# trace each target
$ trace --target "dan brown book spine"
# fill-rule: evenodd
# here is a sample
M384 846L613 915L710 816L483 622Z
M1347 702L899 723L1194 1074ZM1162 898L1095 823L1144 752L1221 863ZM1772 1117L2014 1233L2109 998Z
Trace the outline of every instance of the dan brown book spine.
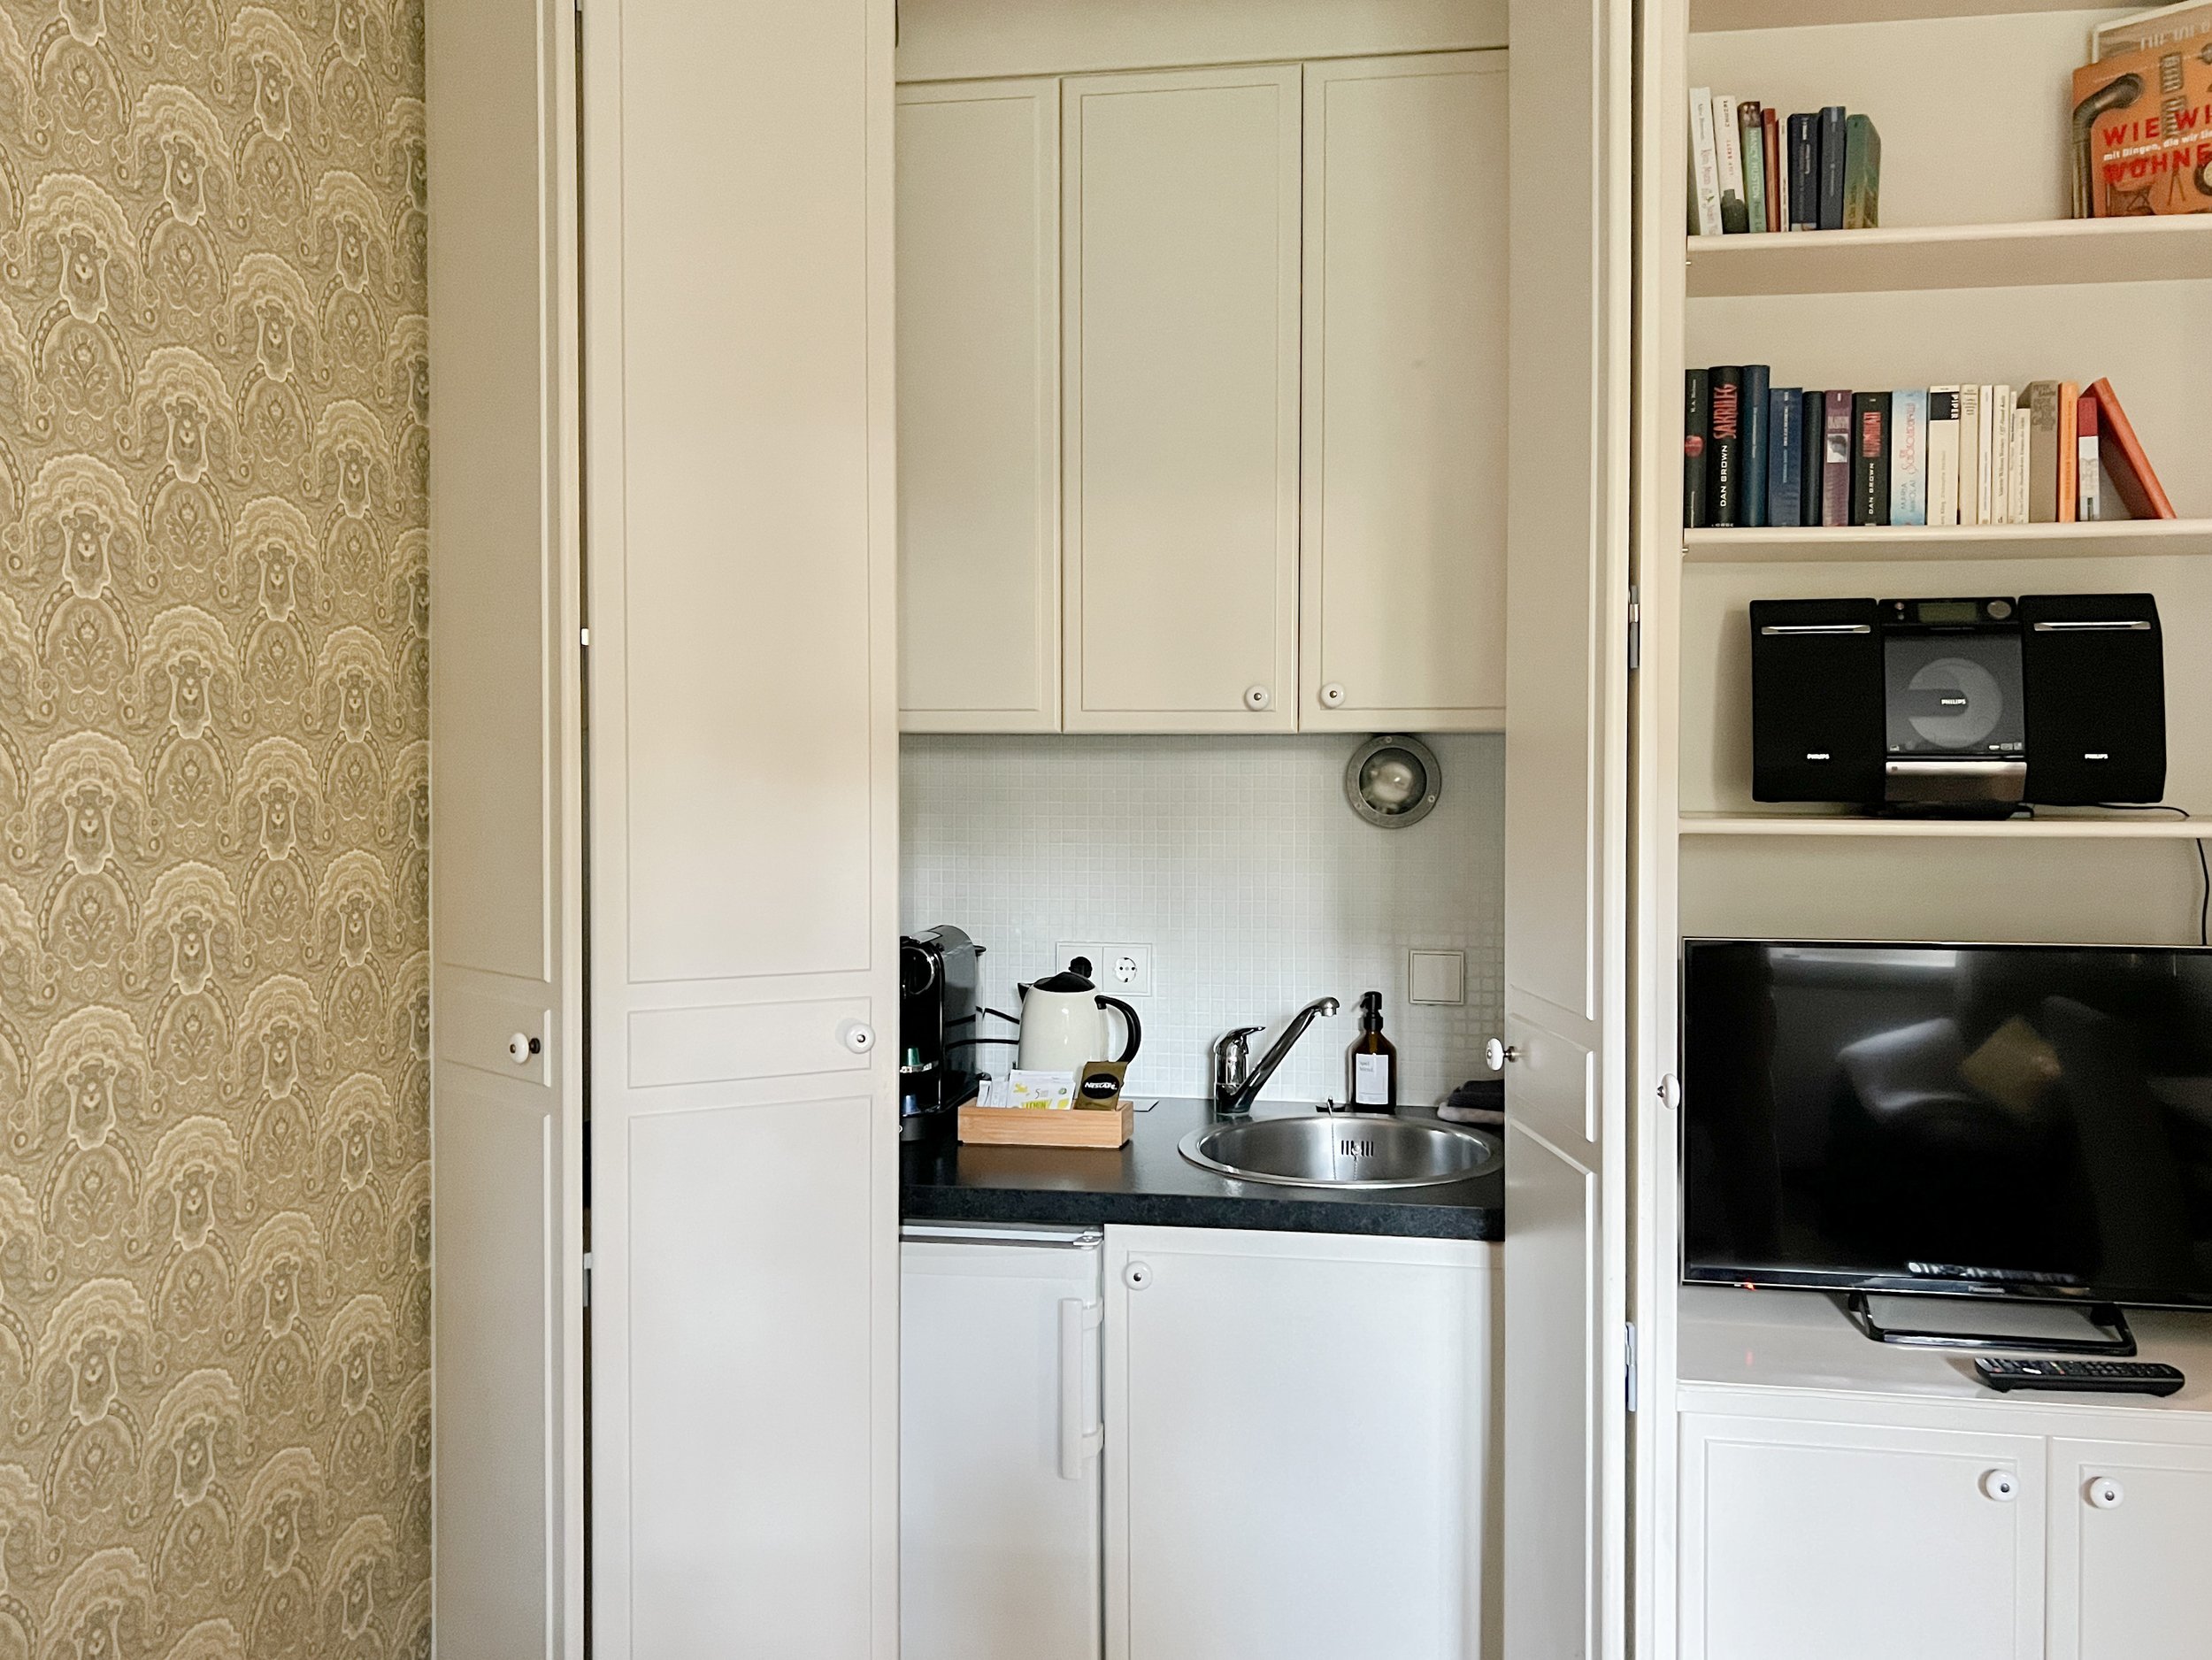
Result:
M1746 523L1742 514L1742 373L1739 366L1716 366L1710 370L1710 442L1708 454L1708 523L1716 527L1735 527Z
M1860 392L1853 396L1852 414L1853 449L1851 521L1854 526L1886 526L1890 519L1890 462L1887 431L1891 410L1890 392Z

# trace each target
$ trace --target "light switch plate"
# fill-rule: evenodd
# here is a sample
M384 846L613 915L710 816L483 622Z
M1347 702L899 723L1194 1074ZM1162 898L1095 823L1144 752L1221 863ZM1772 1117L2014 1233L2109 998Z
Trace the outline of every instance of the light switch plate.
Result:
M1416 949L1409 951L1409 1000L1412 1004L1459 1006L1465 1003L1465 953L1459 950Z

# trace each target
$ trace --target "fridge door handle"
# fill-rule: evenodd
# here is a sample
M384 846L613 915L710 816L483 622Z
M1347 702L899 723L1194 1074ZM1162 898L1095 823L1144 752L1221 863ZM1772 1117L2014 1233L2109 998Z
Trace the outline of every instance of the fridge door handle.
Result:
M1069 1297L1058 1303L1060 1392L1059 1423L1059 1473L1064 1479L1081 1480L1085 1463L1102 1450L1103 1425L1088 1421L1086 1360L1087 1333L1099 1329L1102 1320L1102 1303Z

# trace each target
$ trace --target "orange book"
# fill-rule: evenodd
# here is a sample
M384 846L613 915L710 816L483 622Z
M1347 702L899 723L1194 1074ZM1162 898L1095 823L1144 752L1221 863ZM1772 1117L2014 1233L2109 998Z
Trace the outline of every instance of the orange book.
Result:
M2056 519L2061 523L2076 522L2078 487L2078 407L2079 401L2079 388L2076 383L2062 382L2059 388L2059 414Z
M2100 459L2132 519L2173 519L2177 517L2119 402L2108 379L2100 379L2089 389L2097 400Z
M2074 72L2071 125L2074 218L2212 212L2212 51L2189 50L2197 42L2179 42L2109 58Z

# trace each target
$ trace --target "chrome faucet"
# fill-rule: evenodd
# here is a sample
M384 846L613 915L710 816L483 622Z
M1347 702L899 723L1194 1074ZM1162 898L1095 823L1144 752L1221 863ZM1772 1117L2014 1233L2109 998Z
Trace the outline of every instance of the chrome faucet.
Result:
M1340 1007L1337 998L1325 996L1311 1002L1293 1017L1279 1037L1254 1066L1249 1060L1248 1038L1265 1030L1262 1026L1236 1028L1217 1040L1214 1049L1215 1064L1213 1106L1216 1116L1248 1115L1262 1088L1316 1018L1334 1015Z

